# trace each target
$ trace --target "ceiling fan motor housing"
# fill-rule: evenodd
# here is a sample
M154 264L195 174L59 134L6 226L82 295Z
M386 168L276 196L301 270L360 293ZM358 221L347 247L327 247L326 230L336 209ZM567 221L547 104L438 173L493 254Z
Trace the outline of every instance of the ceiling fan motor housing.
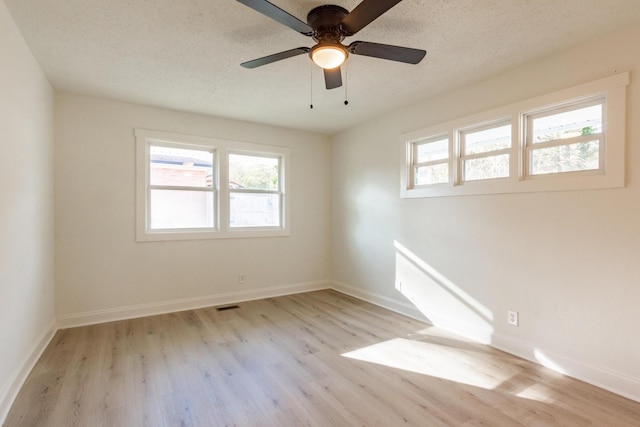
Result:
M342 21L349 13L346 9L336 5L323 5L315 8L310 11L307 16L307 22L314 30L312 37L317 43L333 43L338 44L344 39L346 35L340 25Z

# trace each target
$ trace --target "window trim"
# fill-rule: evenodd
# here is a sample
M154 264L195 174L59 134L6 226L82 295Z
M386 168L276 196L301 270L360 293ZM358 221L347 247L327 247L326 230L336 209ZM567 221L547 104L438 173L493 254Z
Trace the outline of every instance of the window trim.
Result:
M579 85L505 106L403 134L400 139L402 154L400 185L401 198L435 197L448 196L593 189L625 187L625 179L626 87L629 83L629 72L623 72L602 79ZM525 163L526 121L527 116L563 106L604 97L603 114L604 145L601 160L604 164L602 171L583 171L538 175L526 175L527 168ZM512 150L510 154L510 177L470 181L461 182L461 165L459 161L461 154L459 131L501 121L506 117L510 118L512 127ZM452 145L450 150L449 169L454 179L442 184L413 186L409 172L412 166L410 153L414 143L447 134Z
M136 241L141 242L183 240L290 236L290 212L291 208L290 191L290 149L286 147L236 141L135 128L134 133L136 144ZM153 144L185 147L183 148L210 149L214 153L213 160L214 227L210 229L167 229L153 230L148 227L149 204L148 199L150 158L148 147ZM280 227L229 227L229 197L231 193L228 184L228 153L242 153L280 157L280 190L282 195L280 211L281 223Z

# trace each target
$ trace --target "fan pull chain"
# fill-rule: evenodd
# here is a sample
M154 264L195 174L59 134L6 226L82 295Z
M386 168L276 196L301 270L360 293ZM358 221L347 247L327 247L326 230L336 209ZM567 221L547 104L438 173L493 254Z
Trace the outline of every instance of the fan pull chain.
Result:
M345 82L344 86L345 90L345 98L344 105L347 106L349 102L348 101L348 90L347 92L348 86L348 66L347 62L344 63L345 77Z
M315 108L313 106L313 63L310 62L309 64L310 68L310 109L311 109Z

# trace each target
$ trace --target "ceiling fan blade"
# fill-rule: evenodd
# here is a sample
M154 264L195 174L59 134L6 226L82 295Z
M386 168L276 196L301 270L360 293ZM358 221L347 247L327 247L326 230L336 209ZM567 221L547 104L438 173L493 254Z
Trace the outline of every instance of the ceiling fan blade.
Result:
M313 32L313 29L309 25L271 3L265 0L236 0L241 3L286 26L304 35L310 36Z
M302 54L307 53L311 50L305 47L300 47L298 48L292 49L249 61L245 62L241 64L242 67L251 69L272 63L278 61Z
M360 4L345 17L342 21L342 28L348 35L352 35L356 33L401 1L402 0L363 0Z
M357 41L350 44L348 47L349 52L353 54L374 57L389 60L412 64L417 64L427 55L425 50L416 49L398 46L375 43L359 41Z
M337 88L342 86L341 70L340 66L332 69L323 69L324 73L325 83L326 89L332 89Z

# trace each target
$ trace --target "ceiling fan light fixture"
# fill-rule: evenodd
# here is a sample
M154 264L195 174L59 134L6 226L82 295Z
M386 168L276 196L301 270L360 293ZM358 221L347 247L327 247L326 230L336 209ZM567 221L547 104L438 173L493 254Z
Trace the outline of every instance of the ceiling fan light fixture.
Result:
M344 63L348 56L347 50L341 44L318 44L312 48L309 54L313 62L320 67L324 69L332 69L338 67Z

